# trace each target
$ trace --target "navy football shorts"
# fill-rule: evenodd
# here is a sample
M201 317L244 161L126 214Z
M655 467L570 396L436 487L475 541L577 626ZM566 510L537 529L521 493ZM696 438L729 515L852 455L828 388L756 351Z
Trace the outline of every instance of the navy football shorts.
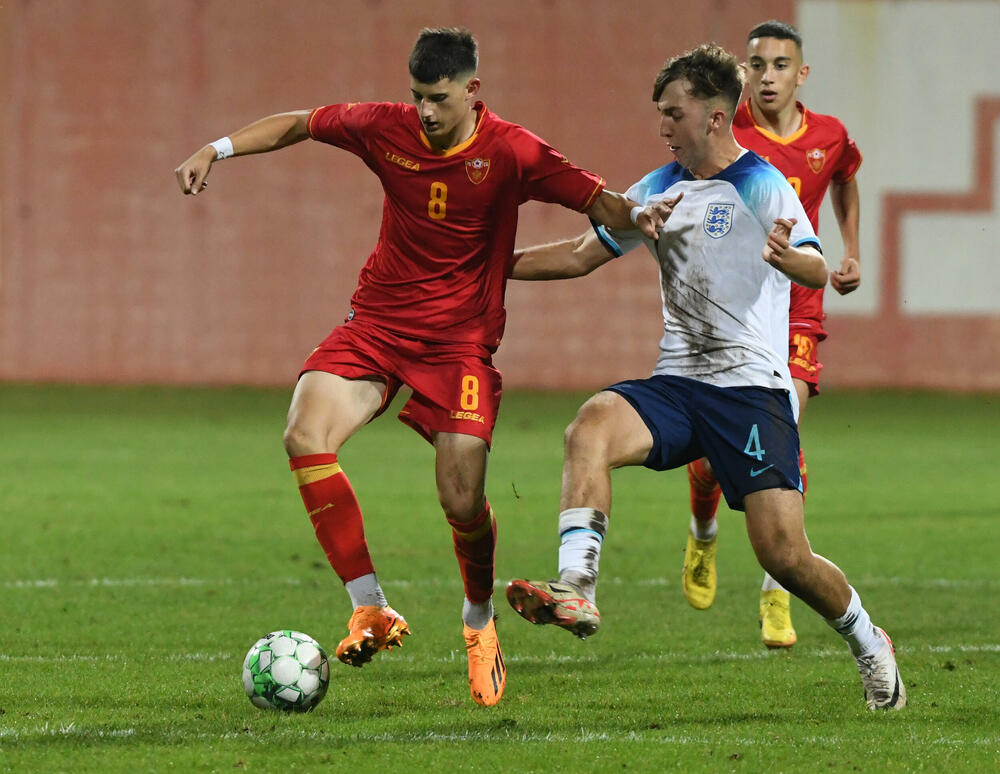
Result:
M702 457L708 458L730 508L743 511L743 498L750 493L771 488L802 489L799 467L799 436L787 391L761 387L721 387L678 376L654 375L647 379L623 381L605 388L624 397L643 419L653 437L653 447L643 466L657 471L677 468Z

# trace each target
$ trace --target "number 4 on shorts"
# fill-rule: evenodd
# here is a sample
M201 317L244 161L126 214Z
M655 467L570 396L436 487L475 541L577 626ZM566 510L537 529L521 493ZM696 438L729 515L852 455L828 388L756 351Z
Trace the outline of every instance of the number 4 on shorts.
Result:
M758 425L755 423L752 427L743 453L756 458L758 462L762 460L765 454L765 450L761 447L760 443Z

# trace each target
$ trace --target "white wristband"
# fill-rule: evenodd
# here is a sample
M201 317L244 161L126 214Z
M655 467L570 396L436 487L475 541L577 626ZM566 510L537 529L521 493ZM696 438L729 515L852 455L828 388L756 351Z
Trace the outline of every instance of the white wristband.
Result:
M216 150L216 160L224 159L234 155L234 148L231 139L227 136L219 139L209 144Z
M631 209L630 214L630 218L633 224L637 224L637 219L640 213L643 211L644 207L637 205Z

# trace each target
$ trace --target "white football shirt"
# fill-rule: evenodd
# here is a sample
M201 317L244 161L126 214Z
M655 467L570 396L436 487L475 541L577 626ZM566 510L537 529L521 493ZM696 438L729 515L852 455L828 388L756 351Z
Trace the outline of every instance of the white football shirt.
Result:
M734 163L711 178L700 180L675 162L649 173L625 192L633 200L644 205L684 193L656 242L636 230L612 230L598 225L597 234L608 249L619 257L643 242L659 263L664 332L654 373L681 376L725 387L759 386L789 390L795 416L798 408L787 363L788 321L790 279L764 261L761 255L775 218L797 218L790 244L821 246L796 194L780 172L755 153L745 150Z

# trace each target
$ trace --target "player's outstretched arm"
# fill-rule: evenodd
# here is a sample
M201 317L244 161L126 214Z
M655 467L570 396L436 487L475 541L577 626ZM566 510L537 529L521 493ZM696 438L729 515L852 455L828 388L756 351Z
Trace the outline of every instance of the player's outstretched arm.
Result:
M207 177L212 165L216 160L230 156L246 155L271 151L302 141L309 136L307 124L311 111L295 111L269 116L258 120L215 143L204 146L174 170L182 192L186 194L198 194L205 186Z
M510 275L511 279L526 280L547 280L571 278L585 275L607 262L614 257L599 240L593 230L574 238L547 244L529 247L514 252L514 262Z
M830 189L832 203L844 246L844 254L839 271L830 272L830 284L840 295L845 295L857 289L861 283L859 241L859 217L860 209L857 179L853 178L845 183L832 182Z
M797 221L794 217L790 219L780 218L775 220L762 253L763 259L798 284L810 288L821 288L825 286L828 276L828 270L823 256L812 246L793 247L790 243L791 230Z
M647 237L656 240L660 229L664 224L683 195L683 193L672 199L665 199L643 207L621 194L604 190L591 207L585 213L592 219L612 229L627 230L638 228Z

